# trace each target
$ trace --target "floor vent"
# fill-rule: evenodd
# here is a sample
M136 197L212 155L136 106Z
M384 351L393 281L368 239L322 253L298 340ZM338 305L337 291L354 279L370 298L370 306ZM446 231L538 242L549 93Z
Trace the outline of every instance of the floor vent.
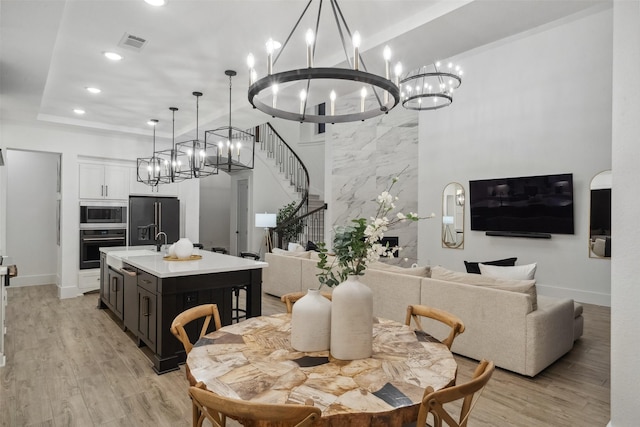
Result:
M127 48L138 51L142 49L146 45L147 41L146 39L126 33L125 33L118 45Z

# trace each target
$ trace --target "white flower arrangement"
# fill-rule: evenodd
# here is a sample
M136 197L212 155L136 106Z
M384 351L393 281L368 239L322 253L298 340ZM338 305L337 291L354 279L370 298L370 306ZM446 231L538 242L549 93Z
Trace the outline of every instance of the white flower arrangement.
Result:
M344 281L351 275L363 275L368 263L374 262L383 256L392 257L394 252L402 250L401 247L390 247L381 243L384 233L400 222L413 221L429 218L435 216L421 218L415 213L411 212L407 214L399 212L389 218L392 211L396 208L395 203L398 199L391 194L392 187L400 180L398 176L392 179L389 188L376 197L378 208L375 216L370 218L369 222L364 218L351 219L352 225L336 227L333 243L333 249L335 256L333 262L328 263L328 250L323 242L318 245L320 249L317 267L322 270L318 275L320 285L335 286Z

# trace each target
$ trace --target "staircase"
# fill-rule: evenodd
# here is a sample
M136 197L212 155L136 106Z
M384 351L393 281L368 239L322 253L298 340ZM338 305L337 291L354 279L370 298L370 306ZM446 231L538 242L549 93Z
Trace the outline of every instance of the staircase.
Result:
M326 205L317 195L309 195L309 174L302 161L271 125L267 122L252 129L255 133L256 149L261 151L268 159L272 159L277 172L287 180L292 188L300 197L300 201L288 219L282 220L272 231L272 240L277 247L283 247L289 242L282 238L283 232L287 229L301 230L295 237L291 237L289 241L305 243L309 241L318 242L324 241L324 212Z

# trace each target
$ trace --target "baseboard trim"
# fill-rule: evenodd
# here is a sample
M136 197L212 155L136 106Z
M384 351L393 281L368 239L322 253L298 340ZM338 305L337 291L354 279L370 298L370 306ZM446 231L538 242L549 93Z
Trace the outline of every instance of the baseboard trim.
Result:
M74 298L79 296L83 293L79 290L77 286L71 287L62 287L58 286L58 298L61 299Z
M575 289L544 285L537 283L536 286L540 295L558 298L568 298L578 302L603 306L611 307L611 295L602 293L579 290Z
M19 287L26 286L38 285L57 284L57 276L54 274L44 274L42 275L31 275L23 276L19 275L10 279L10 286L15 286Z

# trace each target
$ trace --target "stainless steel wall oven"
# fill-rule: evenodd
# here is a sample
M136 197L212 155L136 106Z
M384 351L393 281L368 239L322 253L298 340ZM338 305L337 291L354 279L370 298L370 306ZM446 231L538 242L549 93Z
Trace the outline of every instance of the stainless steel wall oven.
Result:
M100 253L99 248L103 247L122 246L126 246L126 228L101 228L97 229L80 229L80 269L100 268Z

